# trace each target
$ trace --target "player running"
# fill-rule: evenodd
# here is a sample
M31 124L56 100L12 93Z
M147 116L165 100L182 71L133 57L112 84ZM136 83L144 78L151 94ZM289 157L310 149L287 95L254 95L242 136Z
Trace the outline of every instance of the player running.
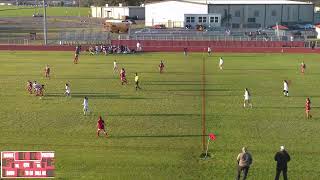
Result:
M48 64L47 64L44 71L45 73L45 77L50 79L50 68Z
M114 60L113 65L113 70L114 72L118 72L118 66L116 60Z
M212 51L211 47L208 47L207 50L208 56L211 56Z
M288 97L288 90L289 86L287 80L284 80L283 83L283 90L284 96Z
M306 68L306 64L303 62L305 61L303 61L300 66L301 73L304 74Z
M223 67L224 61L222 57L220 57L219 62L219 66L220 70L223 70Z
M70 86L67 82L65 85L65 93L64 93L68 98L70 96L71 92Z
M31 81L28 80L27 83L26 88L30 95L31 93L32 95L32 90L33 86Z
M306 117L307 119L311 119L312 117L311 113L310 115L311 106L311 102L309 98L307 98L306 101L305 107Z
M38 84L38 82L35 86L35 95L38 96L42 96L40 97L44 96L44 85Z
M142 89L141 88L139 85L139 77L137 73L135 73L135 86L136 92L138 89Z
M105 135L107 138L108 135L106 131L105 130L105 123L100 115L99 118L97 122L97 132L96 133L98 138L101 130Z
M159 70L160 74L163 73L164 67L165 67L163 61L161 59L159 66Z
M75 55L74 60L74 64L78 64L79 56L81 50L81 46L76 46Z
M247 104L248 104L250 108L252 108L251 97L251 95L248 89L246 88L245 87L244 100L244 108L245 108Z
M184 50L184 55L187 56L188 50L189 49L185 47Z
M33 81L32 86L32 87L34 91L35 94L37 90L36 87L38 87L38 85L37 81Z
M123 67L120 72L121 85L122 84L123 85L125 84L123 83L128 84L127 82L125 69Z
M84 100L82 106L83 104L83 109L84 115L87 115L89 113L88 102L88 97L84 97Z

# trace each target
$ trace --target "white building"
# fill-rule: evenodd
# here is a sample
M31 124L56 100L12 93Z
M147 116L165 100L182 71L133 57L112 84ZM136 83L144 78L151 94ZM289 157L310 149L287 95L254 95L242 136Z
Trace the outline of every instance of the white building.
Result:
M145 9L144 5L140 6L122 6L121 2L119 5L120 6L108 6L108 4L107 3L105 7L99 7L91 6L91 9L92 17L102 18L115 19L124 19L124 17L128 17L132 18L143 19L145 18Z
M315 29L317 33L317 39L320 39L320 25L316 25L315 28Z
M284 25L301 24L313 23L314 19L314 4L308 2L304 2L284 0L167 0L163 1L151 3L145 5L145 17L146 15L145 24L147 26L152 26L158 24L163 24L169 27L184 27L188 23L185 14L195 14L199 15L212 14L217 14L221 16L220 22L222 26L233 28L257 28L275 25L276 23ZM195 19L195 23L204 24L203 19Z

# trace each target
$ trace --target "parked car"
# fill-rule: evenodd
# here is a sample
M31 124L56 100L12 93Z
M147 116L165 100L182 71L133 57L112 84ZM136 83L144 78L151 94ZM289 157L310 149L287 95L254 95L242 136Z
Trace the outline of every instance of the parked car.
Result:
M135 20L129 19L121 21L124 23L135 24L136 24Z
M154 25L153 28L156 29L166 29L165 25L161 24L157 24L159 25Z
M31 16L36 17L43 17L43 15L39 13L35 13L37 14L34 14Z

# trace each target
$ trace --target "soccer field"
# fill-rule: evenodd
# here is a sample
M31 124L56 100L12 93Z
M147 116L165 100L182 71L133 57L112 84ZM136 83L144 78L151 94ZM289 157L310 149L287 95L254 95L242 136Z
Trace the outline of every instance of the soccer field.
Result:
M42 7L36 8L28 6L0 6L0 17L32 17L33 14L38 13L43 14L43 9ZM90 16L90 8L86 7L80 7L82 8L74 7L48 7L47 10L47 16L81 16L88 17L89 14Z
M1 51L0 56L0 108L0 150L45 150L56 151L56 179L215 179L234 179L236 175L236 158L242 147L246 145L253 157L253 163L249 172L249 179L274 179L276 163L273 159L281 144L285 145L291 157L288 167L289 180L319 180L320 153L320 115L318 111L320 106L319 55L313 54L216 54L210 57L201 53L191 53L187 58L181 53L150 53L135 55L97 56L81 55L79 64L73 65L73 52L15 52ZM217 139L208 147L212 157L202 161L199 156L202 152L201 136L202 132L201 116L202 94L202 60L204 56L206 63L206 131L216 133ZM45 97L41 99L27 93L25 89L27 80L35 80L46 85ZM113 60L117 60L119 67L126 68L129 85L121 86L118 74L113 73ZM104 119L110 136L97 138L95 133L97 119L100 114ZM243 109L243 96L245 87L250 89L252 95L253 109ZM313 120L304 119L304 108L306 96L311 98ZM89 116L83 116L82 105L84 96L89 97L89 107L92 112ZM283 79L290 80L289 97L282 97ZM134 91L134 72L139 72L142 90ZM50 81L43 77L43 70L46 64L50 65L52 72ZM71 99L64 96L64 85L67 81L71 86ZM303 59L308 68L305 75L300 75L299 66ZM159 74L157 66L162 59L166 67L164 74ZM218 60L221 55L224 59L224 71L218 70Z

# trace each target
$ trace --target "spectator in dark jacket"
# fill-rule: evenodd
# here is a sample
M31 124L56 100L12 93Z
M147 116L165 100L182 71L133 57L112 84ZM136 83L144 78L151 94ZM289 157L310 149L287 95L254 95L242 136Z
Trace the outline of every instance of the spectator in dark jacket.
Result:
M252 163L252 157L250 153L248 152L246 147L243 147L242 149L242 153L239 153L239 154L237 158L238 167L237 171L238 171L236 180L240 180L240 177L242 170L244 175L243 177L243 180L245 180L248 174L249 168Z
M287 151L286 151L284 146L281 146L280 149L280 151L276 153L275 158L274 156L275 161L277 161L276 175L275 180L279 180L280 174L282 171L283 175L284 180L285 180L289 179L287 177L287 162L291 161L290 160L290 157Z

